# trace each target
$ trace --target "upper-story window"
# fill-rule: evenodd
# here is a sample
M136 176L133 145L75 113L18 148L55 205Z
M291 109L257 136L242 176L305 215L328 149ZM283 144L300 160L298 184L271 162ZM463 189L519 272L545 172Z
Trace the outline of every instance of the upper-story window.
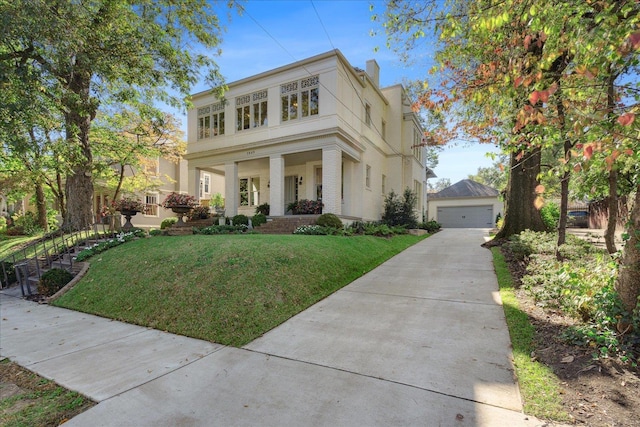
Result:
M366 125L370 127L371 125L371 105L367 103L365 106L365 121Z
M198 140L209 138L212 136L223 135L225 130L224 119L224 104L220 102L215 104L209 105L204 107L198 108Z
M366 165L365 184L367 188L371 188L371 167L370 165Z
M268 90L264 90L241 96L236 98L236 130L239 131L262 126L267 126L267 106Z
M306 78L281 85L281 118L282 122L303 118L319 114L319 75Z
M414 127L413 138L413 153L417 160L422 163L423 159L423 154L424 148L422 145L422 133L416 129Z

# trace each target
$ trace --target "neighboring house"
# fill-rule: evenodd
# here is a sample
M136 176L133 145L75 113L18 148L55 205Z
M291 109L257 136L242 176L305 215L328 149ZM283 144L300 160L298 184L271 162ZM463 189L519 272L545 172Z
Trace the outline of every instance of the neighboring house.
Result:
M436 193L429 194L428 207L428 218L433 219L440 223L443 228L494 228L497 215L503 215L504 203L499 198L499 192L493 188L468 179L464 179Z
M207 201L211 194L220 193L224 196L227 217L237 214L253 215L258 204L270 203L270 216L288 215L287 205L300 199L321 200L324 205L323 212L335 214L346 220L380 220L385 196L392 190L400 194L408 187L416 192L419 200L416 210L421 214L426 209L426 182L425 149L422 145L423 130L402 85L379 88L379 65L373 60L367 61L366 71L351 66L340 51L335 50L228 84L224 99L218 99L209 91L193 95L192 100L194 106L188 113L188 146L185 158L188 162L189 193Z
M187 165L185 160L180 160L177 164L163 158L159 158L154 161L147 162L147 173L153 181L150 185L151 190L137 193L136 197L145 203L147 208L145 213L139 213L132 220L133 226L147 229L152 228L159 229L163 219L176 216L171 210L163 208L159 205L169 193L174 192L187 193ZM94 186L94 211L96 215L96 222L106 221L101 214L104 206L109 206L111 202L110 198L113 194L113 188L105 189L97 182ZM127 165L125 171L127 176L133 175L136 171Z

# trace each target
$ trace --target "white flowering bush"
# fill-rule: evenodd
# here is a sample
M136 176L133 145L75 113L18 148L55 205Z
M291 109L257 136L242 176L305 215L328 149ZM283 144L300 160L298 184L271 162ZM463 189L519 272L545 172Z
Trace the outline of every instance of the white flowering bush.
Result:
M129 232L121 232L113 238L102 242L93 244L92 246L81 251L78 254L74 259L75 261L80 262L85 260L95 255L103 252L110 248L115 247L139 237L145 237L145 232L139 229Z
M327 229L327 227L316 225L303 225L298 227L294 230L293 234L304 235L324 235L331 234Z

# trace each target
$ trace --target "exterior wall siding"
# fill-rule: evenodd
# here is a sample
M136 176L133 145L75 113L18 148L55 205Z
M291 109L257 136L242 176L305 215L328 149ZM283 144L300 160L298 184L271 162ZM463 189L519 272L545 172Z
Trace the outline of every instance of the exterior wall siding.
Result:
M260 200L271 204L271 216L284 215L285 190L289 198L294 189L284 187L294 181L290 177L297 176L295 189L298 199L315 199L321 195L326 211L351 219L379 220L383 211L382 174L387 177L386 190L400 193L407 187L413 189L416 181L422 183L426 180L424 165L414 159L412 146L414 127L418 126L409 107L403 105L404 89L399 85L380 90L371 76L354 69L337 50L232 83L225 95L225 134L198 139L198 109L215 103L216 99L210 92L193 95L194 108L188 112L188 149L185 157L188 162L189 193L196 191L197 171L208 171L224 178L224 186L216 181L213 193L220 192L226 195L226 215L241 213L253 215L256 207L238 206L237 181L247 175L260 177ZM294 120L282 121L281 85L318 75L318 114ZM267 90L268 96L268 124L236 132L236 97ZM366 67L375 71L377 64L370 61ZM370 171L369 186L366 179L367 165ZM427 207L421 204L417 209L420 213Z

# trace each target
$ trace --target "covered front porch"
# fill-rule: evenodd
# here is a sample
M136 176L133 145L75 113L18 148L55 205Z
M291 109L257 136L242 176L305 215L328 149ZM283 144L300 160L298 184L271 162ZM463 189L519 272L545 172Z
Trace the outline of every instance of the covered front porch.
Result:
M276 217L293 214L289 205L303 199L323 202L323 213L333 213L343 217L362 218L362 192L363 168L358 159L343 150L336 144L306 151L287 153L275 153L260 157L256 150L246 151L245 155L246 159L239 159L237 155L224 159L220 156L201 158L189 162L189 193L198 195L202 202L210 200L217 192L225 198L225 216L232 216L239 214L253 216L258 206L268 203L270 208L269 216Z

